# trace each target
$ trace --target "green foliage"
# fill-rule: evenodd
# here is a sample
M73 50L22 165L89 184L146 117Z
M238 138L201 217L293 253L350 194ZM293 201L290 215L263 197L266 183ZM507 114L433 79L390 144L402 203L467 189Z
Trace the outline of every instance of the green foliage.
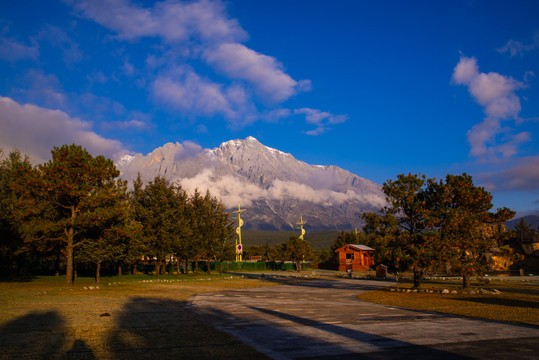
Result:
M179 259L186 261L195 260L197 273L199 259L214 260L225 260L234 258L234 247L231 241L234 231L233 224L230 218L230 214L225 211L224 205L208 192L203 197L197 190L191 197L178 185L170 184L163 178L157 177L151 182L144 186L139 176L135 182L132 194L132 203L135 219L143 225L144 248L142 253L151 259L155 258L158 266L158 274L162 273L166 258L173 254Z
M242 228L242 242L245 246L258 245L263 245L267 244L272 247L279 245L287 241L292 236L299 236L299 230L281 231L246 230ZM330 249L331 245L338 233L338 231L331 231L329 230L313 232L308 230L304 237L311 245L312 249Z
M301 271L301 265L302 261L311 261L314 255L309 243L307 241L293 235L287 242L282 245L282 253L286 260L289 260L295 262L297 271Z
M474 185L471 176L466 174L458 175L447 175L445 181L437 182L433 179L426 179L424 175L401 175L394 181L388 181L382 186L388 203L379 213L367 213L362 216L366 223L365 232L376 235L376 249L382 253L386 263L396 270L405 270L411 268L414 272L414 286L419 286L422 273L434 266L449 265L453 271L460 273L463 277L463 287L469 286L469 280L472 275L481 275L485 273L490 263L490 257L485 254L497 243L501 235L501 224L513 216L514 212L506 208L500 209L495 213L490 213L492 196L484 189Z
M142 225L138 222L134 220L128 199L127 186L125 181L117 180L119 181L109 183L107 187L104 187L98 190L109 194L101 199L105 200L95 204L97 209L89 215L93 215L85 234L84 238L78 245L76 253L76 260L82 262L90 262L96 264L96 281L99 281L100 276L99 271L101 263L105 261L115 262L121 266L121 263L129 261L132 256L136 255L138 243L142 229Z
M66 280L69 285L73 282L74 272L74 246L83 239L83 235L92 224L104 216L102 204L106 203L113 194L106 190L113 186L114 180L119 174L112 161L102 156L94 157L83 148L74 144L55 147L52 151L52 160L33 169L27 164L20 164L17 168L19 182L12 187L18 196L16 215L21 223L21 229L27 242L34 243L41 247L63 248L66 258ZM51 246L50 241L59 243Z
M17 223L15 216L15 211L17 200L16 194L12 189L18 180L16 170L20 166L31 167L28 157L23 157L19 151L13 151L4 157L0 148L0 247L1 267L0 271L6 275L10 272L11 266L15 259L23 255L25 251L23 239L19 229L20 224ZM23 270L19 268L17 272Z
M420 286L420 280L425 270L430 268L437 258L437 239L436 232L427 231L433 224L431 201L431 193L428 185L434 180L427 180L425 176L420 174L400 174L395 181L390 180L383 184L383 191L386 196L387 205L381 210L381 214L370 213L364 214L363 218L366 222L365 231L376 235L378 239L376 248L384 253L387 265L396 270L406 270L410 268L414 271L414 282L416 286Z
M112 161L102 156L94 157L78 145L66 145L52 149L52 161L35 167L17 151L0 158L0 253L4 270L25 256L66 258L67 283L73 282L74 260L96 264L98 278L100 263L135 263L143 256L155 262L159 274L163 273L167 262L173 258L187 262L194 259L198 269L199 260L223 262L234 258L234 223L221 202L207 192L203 195L197 190L191 197L179 186L157 177L146 185L138 176L129 194L126 182L116 179L119 174ZM264 261L294 261L299 271L303 261L335 261L335 250L347 244L363 244L376 249L375 262L387 264L392 270L413 269L416 287L423 273L435 266L451 266L452 270L463 274L464 284L473 275L483 275L491 259L486 255L495 245L499 255L506 249L511 234L502 229L501 224L515 214L506 207L490 213L492 196L484 189L475 186L469 175L447 175L444 181L437 182L420 174L402 174L382 185L388 204L377 213L366 213L361 216L366 223L362 232L330 232L308 233L303 241L297 237L298 231L282 232L263 232L243 231L244 256L261 255ZM522 221L517 226L515 236L525 242L535 235L533 230ZM312 247L324 251L313 252Z
M506 208L499 209L494 213L488 211L492 208L492 196L484 188L475 186L472 181L472 177L466 174L460 175L447 175L445 183L441 182L433 185L436 196L437 211L436 215L439 221L441 239L444 245L442 259L449 262L453 270L459 272L463 278L463 287L469 287L470 276L477 275L482 276L488 269L491 259L484 254L498 243L497 239L501 236L500 225L514 216L514 212Z
M520 218L519 222L517 224L514 229L515 231L515 236L519 243L529 243L533 241L534 235L536 231L536 230L532 229L530 224L527 223L524 218Z

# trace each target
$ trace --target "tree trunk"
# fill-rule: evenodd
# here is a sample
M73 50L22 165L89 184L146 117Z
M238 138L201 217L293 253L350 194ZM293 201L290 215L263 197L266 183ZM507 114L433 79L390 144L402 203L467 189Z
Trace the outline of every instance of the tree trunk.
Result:
M421 284L421 279L423 275L423 270L414 268L413 272L414 274L414 288L419 288Z
M189 274L189 260L185 260L185 274Z
M74 222L76 214L75 206L71 206L71 217L69 221L69 225L65 232L67 237L66 254L66 283L69 285L73 285L74 275Z
M96 267L95 280L96 283L100 283L100 275L101 263L96 263Z
M470 282L471 278L470 274L464 273L462 274L463 282L463 288L467 289L468 288L470 287Z
M136 275L137 274L137 270L138 260L133 262L132 263L132 275Z
M199 258L196 258L195 263L195 274L198 275L199 265Z
M122 264L120 263L117 264L118 273L118 277L122 277Z
M178 277L180 274L180 261L181 260L177 259L176 264L176 271Z
M69 286L73 284L74 276L74 269L73 267L74 263L73 259L74 255L73 248L73 228L71 228L67 231L68 235L67 237L66 258L66 282Z
M301 263L300 261L296 261L296 270L297 272L301 272Z
M55 260L55 276L59 276L60 262L60 256L58 253Z
M24 262L24 254L20 254L16 256L16 267L17 265L16 274L17 276L21 276L23 274Z
M211 265L210 260L206 260L207 267L207 271L208 275L211 275Z

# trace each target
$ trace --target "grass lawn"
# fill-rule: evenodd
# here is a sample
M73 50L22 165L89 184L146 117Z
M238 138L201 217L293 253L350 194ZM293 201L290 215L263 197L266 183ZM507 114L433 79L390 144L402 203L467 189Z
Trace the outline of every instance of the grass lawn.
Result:
M196 293L270 285L279 283L227 275L190 275L156 277L145 275L103 278L99 289L89 290L90 286L96 286L92 278L79 278L72 287L66 286L64 277L46 277L22 278L11 281L0 279L0 359L156 359L160 358L169 359L193 358L200 359L267 359L264 355L245 345L235 338L200 321L185 308L189 298ZM439 289L460 290L457 294L426 293L422 292L410 293L385 290L368 292L357 297L362 300L395 306L539 326L539 286L535 283L501 282L493 280L490 284L472 283L475 288L499 289L502 294L462 294L459 282L426 280L423 284L423 289ZM411 289L413 284L404 282L397 286L402 289Z
M102 278L100 289L89 290L90 286L96 285L91 278L79 278L72 287L65 286L65 277L39 277L0 282L0 358L5 359L132 359L177 359L181 358L198 359L266 359L266 357L232 337L198 320L184 307L192 295L202 292L271 285L260 280L216 275L203 275L161 276L158 281L155 276L136 275L119 278Z
M382 290L374 291L359 295L357 299L376 303L421 310L438 312L478 318L539 326L539 287L537 283L528 283L513 281L503 281L493 280L487 284L479 282L472 282L472 289L476 291L480 289L498 289L501 294L494 294L490 292L486 294L477 293L473 294L463 292L460 281L449 281L425 280L420 287L424 290L439 290L443 289L456 290L458 294L448 294L417 292L401 292L393 291L389 288ZM413 284L406 282L398 284L397 289L412 289Z

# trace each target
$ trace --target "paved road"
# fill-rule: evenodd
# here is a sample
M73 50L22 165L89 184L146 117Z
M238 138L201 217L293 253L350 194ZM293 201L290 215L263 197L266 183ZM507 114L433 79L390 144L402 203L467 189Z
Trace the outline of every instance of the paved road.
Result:
M410 310L358 301L354 296L365 291L377 289L391 284L381 282L351 279L323 279L299 284L288 284L269 287L200 294L193 297L192 308L196 313L219 328L239 338L245 343L274 359L490 359L539 359L539 328L468 319L442 314Z

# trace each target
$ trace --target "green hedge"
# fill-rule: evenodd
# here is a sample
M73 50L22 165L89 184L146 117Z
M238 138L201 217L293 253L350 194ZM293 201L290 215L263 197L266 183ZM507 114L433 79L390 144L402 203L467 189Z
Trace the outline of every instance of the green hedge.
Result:
M295 263L273 262L244 262L226 261L222 261L223 271L264 271L268 270L273 271L291 271L296 270ZM312 269L311 263L307 262L302 264L302 270L308 270ZM219 269L219 262L212 262L211 265L212 270L215 269Z

